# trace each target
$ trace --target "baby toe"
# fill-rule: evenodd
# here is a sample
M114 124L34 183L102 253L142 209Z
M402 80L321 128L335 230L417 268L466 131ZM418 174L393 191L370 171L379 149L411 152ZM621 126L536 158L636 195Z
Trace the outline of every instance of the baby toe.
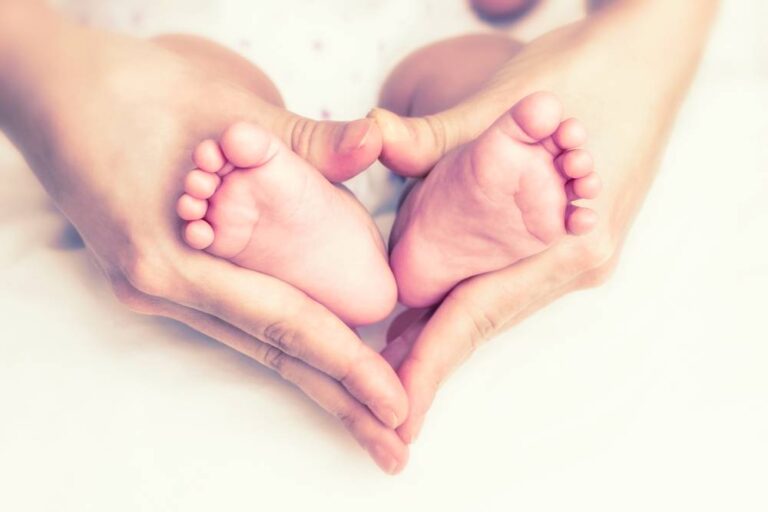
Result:
M177 203L176 211L180 218L188 221L201 219L205 216L208 206L207 201L193 197L188 194L184 194L180 198Z
M184 238L188 245L194 249L203 250L210 246L214 240L214 231L210 224L204 220L196 220L187 224L187 225L184 231Z
M582 235L588 233L596 226L598 218L596 212L587 208L571 206L567 214L566 223L566 227L569 232L574 235Z
M277 138L272 134L260 126L251 123L239 122L227 129L221 140L221 146L225 156L234 166L241 168L257 167L263 165L273 157L279 148Z
M198 170L189 171L185 181L185 191L190 195L199 199L207 199L211 197L219 186L221 179L218 175Z
M597 173L592 172L584 177L572 180L569 183L575 199L593 199L597 197L601 191L602 185L601 179Z
M559 125L562 118L562 105L556 96L547 92L536 92L522 99L512 108L511 113L513 119L526 135L535 141L539 141L552 135Z
M202 142L196 147L193 153L193 161L198 168L206 172L215 173L222 169L225 163L225 159L219 145L213 140L208 139Z
M571 118L562 122L554 134L553 139L560 148L564 150L574 149L585 144L587 139L587 133L585 128L579 120Z
M564 153L555 159L555 163L561 173L570 178L582 178L593 172L594 164L591 154L585 150L581 149L575 149Z

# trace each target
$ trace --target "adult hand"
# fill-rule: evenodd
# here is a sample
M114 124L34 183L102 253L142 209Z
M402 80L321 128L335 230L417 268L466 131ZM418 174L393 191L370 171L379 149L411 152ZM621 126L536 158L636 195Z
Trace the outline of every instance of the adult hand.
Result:
M191 148L202 139L216 136L235 120L253 120L280 135L293 149L330 175L348 175L366 168L379 154L380 138L372 121L321 124L297 117L254 96L239 76L228 76L226 65L214 59L188 59L175 52L173 41L147 42L79 27L66 22L37 2L6 2L0 3L0 62L4 71L0 81L0 120L62 212L72 221L111 283L118 298L134 311L177 319L273 369L338 418L386 471L394 473L404 466L408 450L393 430L407 415L407 398L395 373L381 356L363 344L353 331L330 312L298 290L278 280L185 247L173 205L181 193L182 175L191 168ZM345 144L350 137L365 136L364 144Z
M605 282L614 267L624 238L652 180L666 134L698 60L716 2L649 2L618 1L592 18L545 35L520 51L480 92L447 111L421 118L402 118L381 109L371 112L383 131L384 145L381 160L395 171L411 177L426 174L440 157L455 147L473 139L519 99L538 90L552 91L563 100L567 117L577 117L588 127L590 148L605 187L599 198L589 202L602 219L593 233L580 237L565 237L548 250L505 269L466 280L457 286L434 311L408 312L393 324L384 354L396 368L409 396L410 416L398 430L405 442L411 442L417 435L439 386L484 340L513 325L564 294ZM671 48L654 35L676 26L676 19L687 19L686 29Z

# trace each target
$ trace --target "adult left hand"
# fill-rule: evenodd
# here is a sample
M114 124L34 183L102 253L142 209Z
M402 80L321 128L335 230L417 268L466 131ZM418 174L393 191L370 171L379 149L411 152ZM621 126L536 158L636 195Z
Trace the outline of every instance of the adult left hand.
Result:
M677 2L616 3L615 8L532 41L499 71L480 92L444 112L420 118L404 118L383 110L375 110L369 115L378 121L384 141L381 160L396 172L408 176L423 176L448 151L473 139L519 99L538 90L551 91L563 100L567 117L577 117L588 127L590 148L605 187L599 198L588 203L601 218L594 232L582 237L566 236L544 252L501 270L471 278L457 285L435 310L404 313L390 327L390 342L382 353L398 371L409 398L409 417L397 430L404 442L414 441L440 385L482 342L518 322L567 293L604 283L616 264L620 248L652 182L664 142L702 50L717 3ZM684 13L691 21L671 56L669 45L660 45L649 26L667 26ZM627 51L634 55L631 65L626 62Z
M452 371L467 359L483 341L514 325L536 311L569 292L598 285L606 280L615 264L617 253L615 244L598 234L587 239L569 237L545 252L498 271L474 277L459 284L435 310L411 310L404 313L393 322L383 355L396 368L409 397L410 410L408 419L397 431L407 444L415 440L438 389Z

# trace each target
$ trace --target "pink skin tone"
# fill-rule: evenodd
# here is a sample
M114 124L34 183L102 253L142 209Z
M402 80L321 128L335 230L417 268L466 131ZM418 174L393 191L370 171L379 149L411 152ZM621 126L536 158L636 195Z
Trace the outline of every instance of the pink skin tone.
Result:
M333 182L367 168L381 152L381 136L374 120L364 119L349 123L316 122L285 111L278 93L263 73L243 58L210 41L183 35L143 40L80 26L59 15L42 0L0 0L0 127L19 148L58 207L75 226L121 303L137 313L168 317L184 323L274 370L342 423L385 471L394 473L405 467L409 451L393 429L407 417L408 403L402 386L391 366L327 308L284 281L231 263L204 251L193 250L182 240L179 219L172 212L190 168L190 149L201 140L219 136L240 119L259 124Z
M226 130L219 142L205 139L194 151L193 160L198 168L186 174L184 192L177 204L177 213L185 222L184 237L189 246L229 260L241 266L272 275L299 288L351 325L361 325L379 321L391 313L398 290L401 302L410 307L426 307L436 303L461 280L502 268L542 251L566 233L577 235L589 232L596 223L596 215L589 209L573 206L570 201L597 197L601 185L588 152L578 148L586 142L586 131L576 119L563 120L561 103L549 93L536 93L523 99L475 140L446 155L426 178L414 186L403 204L393 231L391 262L398 288L387 265L383 244L368 214L349 193L330 184L320 173L271 134L255 124L237 123Z
M475 140L457 148L442 158L424 180L418 182L403 203L393 230L391 264L397 281L400 301L409 307L420 308L436 304L457 284L467 278L506 267L544 250L566 234L581 235L592 231L598 218L592 210L572 205L571 201L596 197L600 189L600 179L594 171L591 155L581 147L586 141L586 131L580 122L574 119L563 120L561 103L551 94L539 92L522 99Z
M659 152L697 62L718 2L711 0L625 0L589 2L609 5L584 21L551 32L493 63L497 49L516 46L509 42L483 47L468 58L452 49L426 63L448 63L438 74L423 64L408 69L414 84L433 83L433 89L408 90L401 108L383 107L410 118L376 125L369 119L348 123L315 123L288 113L266 77L245 60L207 41L172 36L148 42L75 26L36 0L0 0L0 124L21 150L56 203L78 229L122 302L137 312L170 317L187 324L279 372L340 420L388 473L398 472L406 463L408 451L402 442L415 439L439 385L484 339L512 325L566 293L605 281L615 263L623 240L651 182ZM367 167L379 155L402 175L423 176L455 148L471 144L520 99L536 90L553 91L590 129L590 145L599 157L606 189L594 203L602 221L589 235L561 237L551 248L500 270L461 281L430 315L409 312L392 332L399 336L385 351L407 392L407 401L391 368L323 306L281 281L185 246L176 235L179 221L166 213L175 197L167 192L181 185L189 143L221 133L239 119L257 122L331 180L340 181ZM441 91L455 101L407 109L402 106L438 97ZM485 62L487 73L458 68ZM448 85L457 73L470 83ZM676 33L675 45L657 34ZM125 152L125 140L141 152ZM463 175L459 164L452 167L451 175ZM421 213L404 209L404 218ZM473 46L460 42L466 53Z
M395 282L387 263L384 244L370 216L349 192L332 184L305 160L294 153L272 134L255 124L237 123L226 130L219 141L207 140L198 145L192 156L197 168L188 173L185 180L185 192L177 202L177 213L185 221L184 238L191 247L231 261L241 266L274 276L299 288L350 325L369 324L385 318L393 309L396 298Z
M444 41L415 52L395 69L382 91L382 107L369 114L379 122L384 142L380 159L402 176L420 177L430 172L449 152L478 138L520 99L538 90L551 91L565 102L569 117L577 117L590 129L589 146L598 159L605 188L590 205L599 215L599 222L588 235L562 237L545 251L498 270L466 279L453 288L437 308L406 311L392 323L384 355L397 370L409 396L409 418L396 431L408 443L416 440L435 396L443 383L483 342L572 291L600 285L608 279L617 262L623 242L655 174L658 159L666 137L700 58L717 6L716 0L617 0L589 2L594 12L582 21L552 31L523 46L497 36L485 35ZM664 29L679 35L674 46L656 36ZM443 83L454 84L448 92Z

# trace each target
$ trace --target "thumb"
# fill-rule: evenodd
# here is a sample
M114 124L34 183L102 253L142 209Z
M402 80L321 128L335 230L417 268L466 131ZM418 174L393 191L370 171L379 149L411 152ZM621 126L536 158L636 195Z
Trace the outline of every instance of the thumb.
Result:
M383 108L375 108L368 114L368 118L375 120L381 132L382 142L380 161L394 172L407 177L418 177L427 174L442 157L454 148L475 138L495 120L496 116L486 108L476 108L470 103L465 103L433 115L418 117L403 117Z
M382 142L378 127L372 119L362 119L346 122L316 121L286 112L289 118L287 132L284 138L289 147L312 164L331 181L338 182L346 180L356 175L374 163L379 156Z
M368 113L368 118L375 120L379 127L382 135L382 150L379 158L382 163L397 174L408 177L417 177L426 174L447 151L449 130L440 115L420 117L402 117L382 108L377 108Z

